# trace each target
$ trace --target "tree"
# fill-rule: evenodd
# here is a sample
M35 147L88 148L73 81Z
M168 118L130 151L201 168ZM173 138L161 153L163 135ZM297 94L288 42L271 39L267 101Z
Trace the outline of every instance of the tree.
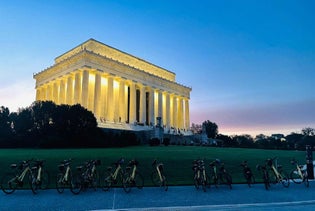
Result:
M217 124L212 122L208 120L204 122L203 123L203 130L204 128L208 138L216 138L216 137L218 133L218 128Z
M9 117L10 113L9 108L2 106L0 108L0 139L5 139L9 137L12 133L11 124L10 115Z
M302 129L302 134L305 136L314 136L315 134L315 129L313 128L307 127Z

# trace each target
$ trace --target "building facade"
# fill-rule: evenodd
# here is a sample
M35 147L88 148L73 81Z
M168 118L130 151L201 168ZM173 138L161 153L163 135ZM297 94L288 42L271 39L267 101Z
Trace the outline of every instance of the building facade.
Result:
M36 100L47 101L52 101L58 104L80 104L89 110L93 112L98 122L99 127L110 127L116 125L128 125L152 126L157 124L157 117L161 117L163 126L167 129L188 130L190 125L189 112L189 104L191 88L176 83L174 73L104 44L93 39L90 39L55 59L55 64L33 76L36 81Z

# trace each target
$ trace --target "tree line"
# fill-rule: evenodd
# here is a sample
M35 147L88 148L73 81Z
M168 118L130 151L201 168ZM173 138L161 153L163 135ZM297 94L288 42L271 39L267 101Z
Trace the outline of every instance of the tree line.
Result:
M288 135L278 134L274 134L270 136L260 134L254 137L250 135L246 134L242 135L234 135L230 136L218 133L218 125L215 123L208 120L204 122L203 121L202 125L192 124L192 130L196 133L202 133L203 129L209 139L214 140L212 144L216 146L227 147L251 148L268 149L273 149L296 150L305 150L306 145L311 145L314 149L315 145L315 129L308 127L303 128L300 133L293 132Z
M117 133L109 132L105 132L101 129L97 127L97 122L92 112L78 104L74 105L57 105L51 101L36 101L29 106L30 107L19 109L19 112L10 112L8 108L3 106L0 107L0 147L5 148L66 148L97 147L118 147L138 144L135 134L127 132Z

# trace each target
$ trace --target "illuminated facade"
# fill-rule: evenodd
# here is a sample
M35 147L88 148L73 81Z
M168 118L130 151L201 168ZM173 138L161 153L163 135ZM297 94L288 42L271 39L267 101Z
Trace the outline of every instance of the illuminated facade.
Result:
M111 47L92 39L90 39L55 59L55 65L33 75L36 82L36 100L46 101L50 100L58 104L80 104L89 110L93 112L98 122L99 127L110 127L115 125L139 125L144 126L157 124L156 118L161 116L163 126L167 129L175 128L185 130L189 129L190 122L189 117L189 103L191 88L176 83L174 73Z

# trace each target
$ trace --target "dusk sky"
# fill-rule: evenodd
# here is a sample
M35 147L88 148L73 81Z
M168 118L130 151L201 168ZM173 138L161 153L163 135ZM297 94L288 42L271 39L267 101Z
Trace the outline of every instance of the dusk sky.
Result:
M219 126L219 133L230 135L237 134L263 134L299 132L305 127L315 127L315 1L311 0L263 0L257 1L229 0L187 1L183 0L139 1L135 0L129 1L91 1L71 0L37 1L33 0L23 1L10 0L0 2L0 104L9 108L12 113L19 108L29 106L35 99L35 81L32 74L43 70L53 64L56 57L91 38L138 57L176 73L176 81L181 84L192 87L190 106L191 123L201 124L205 119L214 122Z

